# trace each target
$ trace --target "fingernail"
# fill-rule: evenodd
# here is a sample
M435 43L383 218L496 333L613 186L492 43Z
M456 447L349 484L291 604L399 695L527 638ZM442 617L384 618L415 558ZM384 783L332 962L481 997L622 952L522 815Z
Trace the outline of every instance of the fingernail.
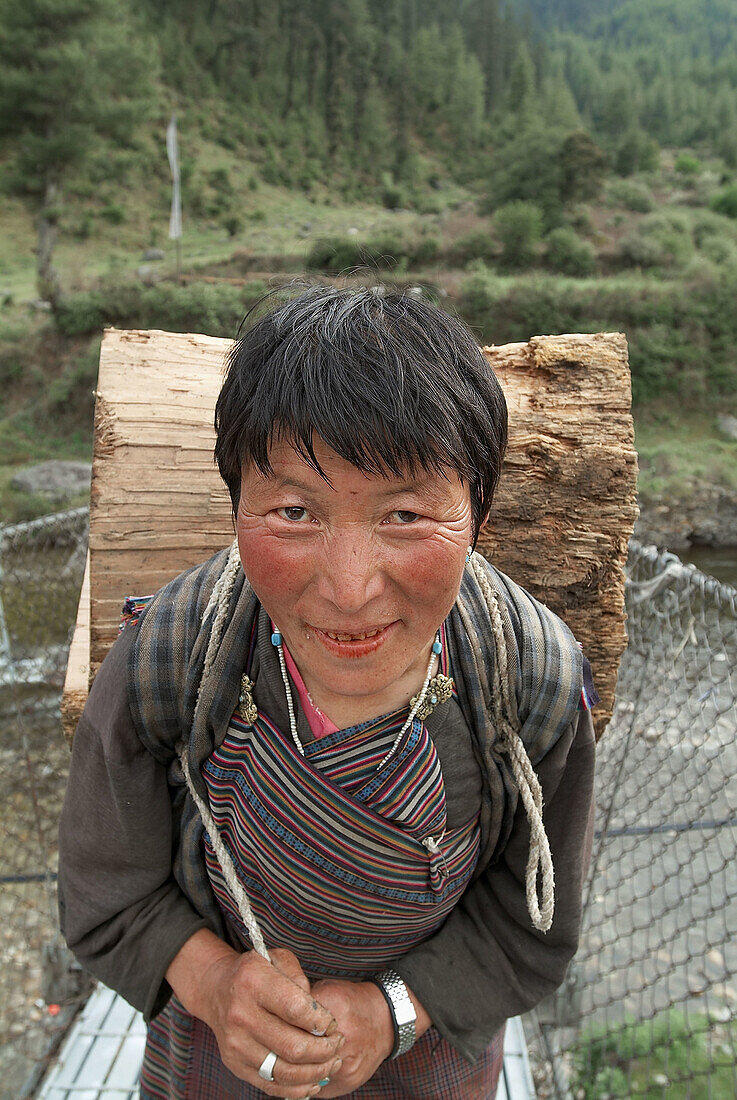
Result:
M337 1048L339 1050L341 1050L345 1043L345 1036L341 1035Z
M327 1036L333 1035L337 1028L337 1023L333 1018L327 1028L323 1034Z
M332 1065L329 1071L330 1077L334 1076L338 1072L342 1065L342 1059L336 1059Z

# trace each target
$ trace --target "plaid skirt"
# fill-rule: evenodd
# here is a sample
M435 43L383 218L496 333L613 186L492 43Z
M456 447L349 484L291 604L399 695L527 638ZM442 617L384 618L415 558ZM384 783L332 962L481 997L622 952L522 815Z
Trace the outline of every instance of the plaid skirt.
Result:
M141 1074L140 1100L263 1100L264 1092L236 1077L222 1063L214 1033L202 1022L188 1013L173 996L165 1009L149 1026L146 1054ZM500 1030L475 1064L469 1064L432 1026L406 1054L396 1060L383 1063L371 1079L347 1096L360 1100L494 1100L502 1067L504 1028Z

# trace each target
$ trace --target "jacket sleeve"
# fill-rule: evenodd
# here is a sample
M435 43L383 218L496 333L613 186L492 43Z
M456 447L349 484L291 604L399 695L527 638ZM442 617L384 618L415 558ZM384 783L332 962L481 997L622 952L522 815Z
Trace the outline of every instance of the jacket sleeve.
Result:
M75 735L68 783L60 822L58 891L61 928L73 953L91 973L118 992L149 1020L162 1010L172 992L164 976L171 961L192 933L207 925L182 892L171 874L173 831L166 767L156 762L139 741L129 713L126 683L128 651L137 629L129 625L116 642L99 670Z
M578 945L583 886L590 858L593 827L594 731L589 711L582 711L535 769L543 789L544 807L543 819L550 844L555 875L555 909L552 927L546 934L534 929L526 907L525 878L530 831L522 804L518 805L509 841L500 857L468 889L439 931L392 964L425 1008L439 1031L468 1061L475 1061L507 1018L526 1012L561 984Z

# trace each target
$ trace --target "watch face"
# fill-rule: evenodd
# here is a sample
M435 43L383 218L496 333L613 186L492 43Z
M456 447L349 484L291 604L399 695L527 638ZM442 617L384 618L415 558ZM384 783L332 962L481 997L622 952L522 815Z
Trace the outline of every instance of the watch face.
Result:
M414 1024L416 1020L416 1014L412 1001L408 998L402 998L398 1003L394 1001L395 1018L399 1028Z

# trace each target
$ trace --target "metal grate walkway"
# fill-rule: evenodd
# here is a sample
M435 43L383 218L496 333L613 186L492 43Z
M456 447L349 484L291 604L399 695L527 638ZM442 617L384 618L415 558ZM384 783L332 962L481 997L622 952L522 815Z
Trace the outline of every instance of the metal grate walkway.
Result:
M100 984L95 990L65 1040L55 1063L47 1075L37 1095L37 1100L138 1100L137 1082L145 1044L146 1030L141 1016L119 996ZM516 1018L508 1020L504 1050L504 1070L497 1093L497 1100L534 1100L535 1095L521 1020Z

